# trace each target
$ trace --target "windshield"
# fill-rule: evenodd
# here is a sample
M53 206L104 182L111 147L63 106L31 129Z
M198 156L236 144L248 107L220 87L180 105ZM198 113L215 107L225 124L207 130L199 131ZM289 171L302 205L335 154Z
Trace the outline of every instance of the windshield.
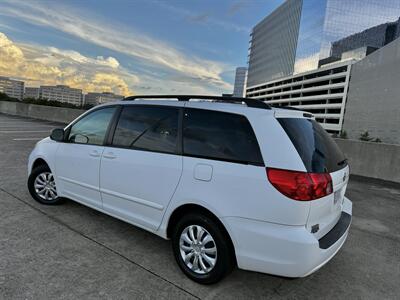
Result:
M322 173L323 172L334 172L345 167L347 163L344 155L330 135L325 131L321 125L314 120L302 118L279 118L277 119L291 140L299 154L308 172Z

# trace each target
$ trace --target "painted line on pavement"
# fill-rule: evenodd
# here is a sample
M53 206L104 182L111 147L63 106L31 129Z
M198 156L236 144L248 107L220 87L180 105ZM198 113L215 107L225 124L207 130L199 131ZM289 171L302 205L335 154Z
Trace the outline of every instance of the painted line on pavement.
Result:
M45 137L40 137L36 138L18 138L12 139L15 141L25 141L40 140L44 138Z
M50 131L51 130L39 131L22 131L24 130L18 131L4 131L0 130L0 133L37 133L35 132L40 133L49 133Z

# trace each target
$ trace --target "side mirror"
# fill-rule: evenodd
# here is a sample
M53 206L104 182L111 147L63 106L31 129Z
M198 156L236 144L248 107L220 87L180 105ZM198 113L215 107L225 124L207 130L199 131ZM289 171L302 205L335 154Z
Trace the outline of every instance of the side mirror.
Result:
M54 129L53 130L51 133L50 138L55 141L59 142L63 142L64 140L64 129L58 128Z

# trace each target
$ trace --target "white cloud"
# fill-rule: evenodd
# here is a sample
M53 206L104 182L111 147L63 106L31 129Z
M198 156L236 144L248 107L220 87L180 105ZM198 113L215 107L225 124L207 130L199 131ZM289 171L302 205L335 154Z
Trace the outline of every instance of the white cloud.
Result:
M61 50L57 48L53 47L48 47L48 52L49 52L54 56L56 57L70 59L76 62L80 63L97 65L102 66L108 66L112 68L118 68L120 64L119 64L118 60L112 57L105 58L102 56L98 56L94 59L89 57L84 56L78 52L73 50Z
M124 95L129 95L133 93L132 86L140 82L139 78L135 75L120 67L118 61L114 58L110 57L106 58L99 56L95 58L88 57L74 51L28 44L17 44L13 42L4 34L0 32L0 74L13 77L23 78L26 82L26 84L35 86L47 84L64 84L83 89L85 92L92 91L102 91L113 92Z
M188 55L163 42L151 38L138 33L131 29L121 27L115 28L108 24L107 26L96 20L92 20L87 16L79 16L77 12L72 12L68 9L63 7L55 7L50 5L59 5L54 2L33 2L27 1L23 2L3 0L0 4L0 14L21 19L32 24L54 28L89 42L133 57L153 67L166 70L170 72L174 72L191 79L192 84L197 84L202 87L208 86L207 90L214 90L224 91L232 89L232 85L226 82L222 79L221 74L226 70L233 68L224 64ZM113 58L97 58L98 63L104 63L115 67L119 63ZM57 53L60 55L68 56L72 59L77 60L84 59L73 51L69 53Z

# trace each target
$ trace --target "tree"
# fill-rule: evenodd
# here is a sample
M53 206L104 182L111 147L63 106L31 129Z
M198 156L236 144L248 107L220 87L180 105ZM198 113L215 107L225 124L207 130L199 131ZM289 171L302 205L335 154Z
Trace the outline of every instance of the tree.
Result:
M0 92L0 101L7 101L14 102L18 102L20 101L16 98L9 97L7 94L3 93Z
M347 132L343 130L342 132L341 130L339 137L342 139L347 139L348 138L347 133Z
M362 141L370 141L374 138L370 137L370 136L368 131L364 131L366 132L361 133L359 139Z

